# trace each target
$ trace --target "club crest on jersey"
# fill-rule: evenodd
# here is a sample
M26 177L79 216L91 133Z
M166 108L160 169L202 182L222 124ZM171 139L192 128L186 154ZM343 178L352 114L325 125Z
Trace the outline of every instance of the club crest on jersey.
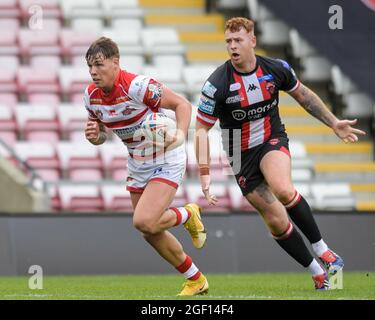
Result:
M241 188L245 188L246 186L246 178L244 176L240 176L238 180L238 183Z
M239 120L239 121L244 119L246 116L247 115L245 111L243 110L237 109L232 111L232 115L235 120Z
M122 115L130 115L132 112L138 110L135 108L128 107L120 113L122 113Z
M231 92L239 90L241 87L241 83L237 82L232 84L231 84L229 88L229 89Z
M275 90L275 84L272 82L267 82L266 86L266 90L271 94L274 94Z

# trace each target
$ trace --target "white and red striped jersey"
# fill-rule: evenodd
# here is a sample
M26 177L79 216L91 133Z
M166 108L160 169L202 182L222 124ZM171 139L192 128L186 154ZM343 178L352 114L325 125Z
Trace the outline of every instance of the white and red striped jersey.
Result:
M221 129L229 132L223 132L223 138L229 139L229 143L224 143L231 148L238 150L245 151L266 142L273 136L286 131L281 121L278 110L279 96L279 90L291 92L297 89L300 83L291 67L285 61L266 57L256 56L257 63L253 72L243 73L236 71L229 60L215 70L204 84L198 107L197 120L210 128L219 119ZM240 139L234 139L239 131Z
M90 120L96 121L101 123L106 127L112 129L115 134L124 142L128 149L130 156L132 156L136 150L141 145L144 138L140 129L141 122L150 113L159 111L162 93L162 84L146 76L129 73L123 70L120 70L113 87L112 91L107 95L93 83L86 88L84 95L85 106L88 112Z

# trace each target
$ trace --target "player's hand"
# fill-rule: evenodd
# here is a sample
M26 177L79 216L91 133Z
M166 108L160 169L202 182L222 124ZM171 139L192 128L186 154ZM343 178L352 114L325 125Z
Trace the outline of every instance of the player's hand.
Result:
M215 195L210 194L209 190L210 184L210 175L200 175L200 179L202 191L209 205L216 205L216 204L218 201Z
M96 141L99 137L100 131L99 127L99 123L95 121L87 121L85 131L86 140L87 139L91 141Z
M366 135L366 131L365 133L364 131L351 127L357 123L357 119L353 120L340 120L334 125L332 129L333 129L336 135L346 143L350 142L354 143L358 141L358 136L356 135Z

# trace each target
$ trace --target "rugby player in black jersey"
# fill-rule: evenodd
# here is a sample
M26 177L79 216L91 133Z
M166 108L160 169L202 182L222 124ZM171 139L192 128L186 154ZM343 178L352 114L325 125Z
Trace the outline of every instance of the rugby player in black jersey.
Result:
M210 194L209 153L208 132L218 119L221 128L224 147L238 184L244 197L259 212L277 243L295 260L311 272L316 289L324 290L329 289L328 274L334 274L344 266L342 258L331 250L324 241L307 202L294 187L291 178L291 162L287 135L279 115L278 105L279 101L279 90L285 91L293 97L306 111L332 129L335 134L346 143L358 142L358 136L366 133L353 127L358 120L340 120L335 117L316 94L300 82L290 65L283 60L264 57L255 54L256 38L254 34L254 23L247 18L238 17L228 20L225 26L225 36L226 46L230 59L215 70L203 85L197 116L195 139L197 160L199 165L202 190L208 202L213 205L217 204L216 196ZM293 221L309 240L315 253L319 258L321 264L312 256L299 233L289 219Z

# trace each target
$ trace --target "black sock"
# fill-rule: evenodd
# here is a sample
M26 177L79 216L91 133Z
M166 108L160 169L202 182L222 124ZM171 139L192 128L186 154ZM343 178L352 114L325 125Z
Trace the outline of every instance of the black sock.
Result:
M287 231L281 235L277 236L273 235L277 243L293 258L305 268L309 266L313 260L313 257L306 246L301 236L291 222Z
M296 192L295 196L289 204L285 206L290 217L311 243L316 243L322 239L319 229L313 216L309 205L305 199L297 192Z

